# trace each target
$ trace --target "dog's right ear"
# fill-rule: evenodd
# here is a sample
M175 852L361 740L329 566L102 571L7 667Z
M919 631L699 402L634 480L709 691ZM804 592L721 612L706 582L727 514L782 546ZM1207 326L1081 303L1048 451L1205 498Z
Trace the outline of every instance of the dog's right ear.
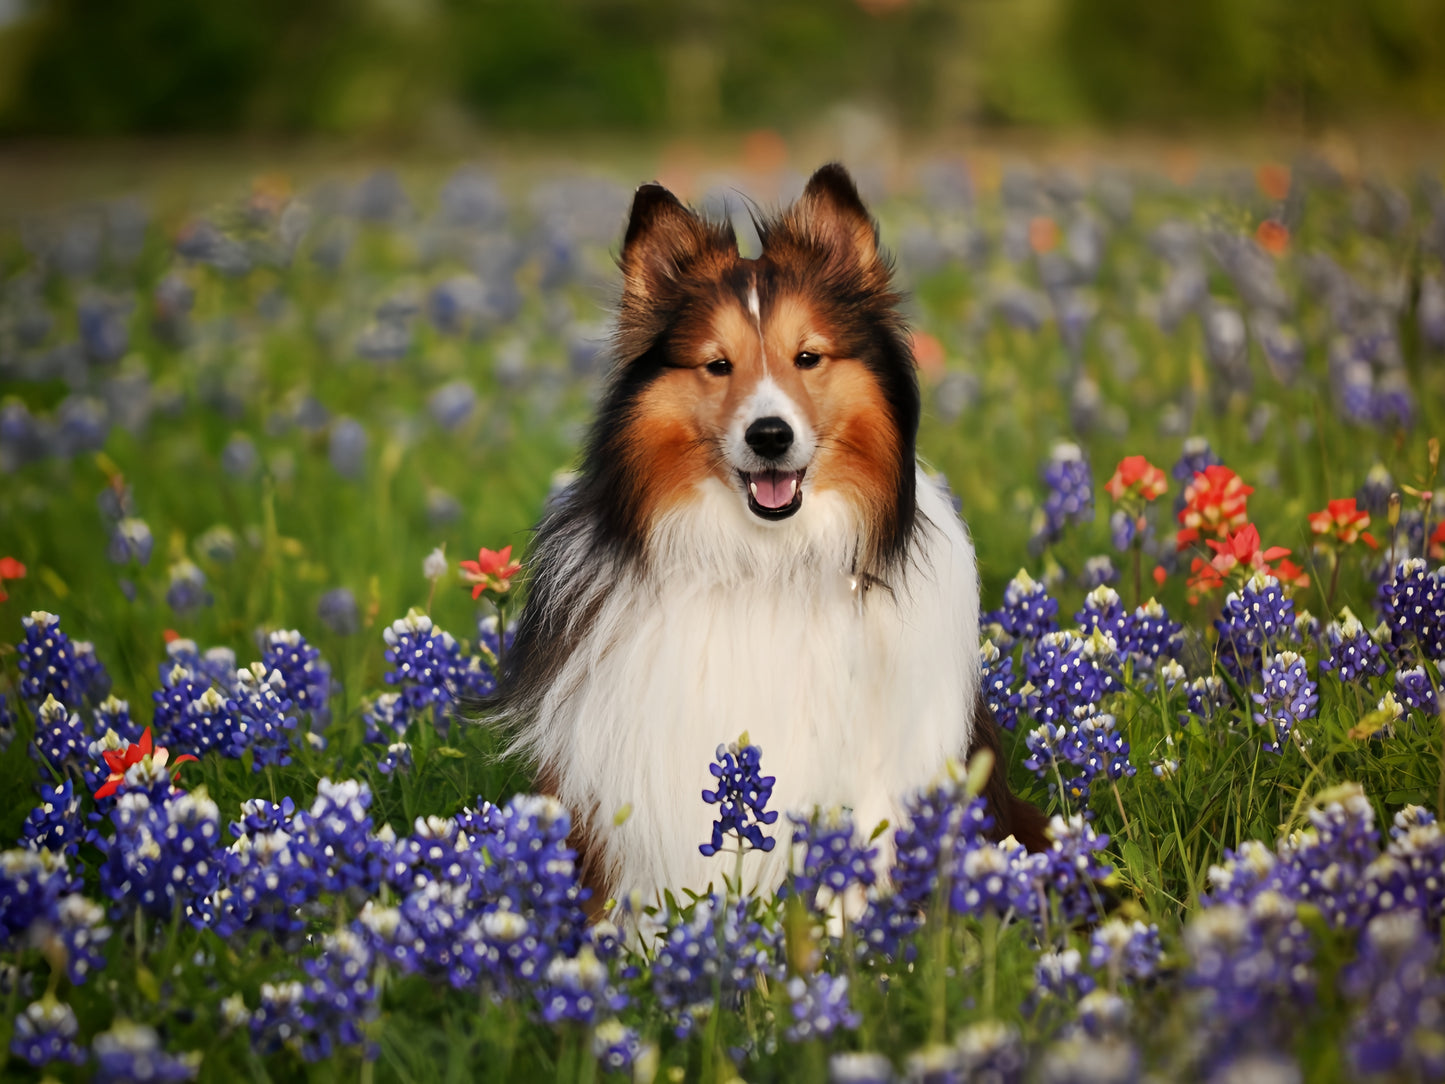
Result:
M707 222L688 209L667 189L656 183L639 187L634 197L620 259L624 280L624 302L655 303L667 295L672 285L707 254L736 254L736 239L730 224L719 225Z

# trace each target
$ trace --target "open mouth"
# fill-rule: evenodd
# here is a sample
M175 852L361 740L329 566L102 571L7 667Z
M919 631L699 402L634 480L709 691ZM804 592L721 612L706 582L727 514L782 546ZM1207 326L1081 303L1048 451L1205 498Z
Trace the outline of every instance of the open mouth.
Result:
M787 518L797 512L801 506L802 494L801 486L804 470L791 471L777 471L739 472L748 494L749 509L756 515L766 520L779 520Z

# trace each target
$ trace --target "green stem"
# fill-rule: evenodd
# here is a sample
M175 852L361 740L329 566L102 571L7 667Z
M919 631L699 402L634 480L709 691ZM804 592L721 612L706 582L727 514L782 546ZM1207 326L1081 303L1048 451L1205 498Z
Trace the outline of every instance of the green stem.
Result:
M1116 803L1122 818L1124 827L1131 840L1134 838L1134 833L1133 828L1125 809L1117 784L1117 780L1111 780L1111 788L1116 799Z
M995 1016L997 965L997 956L1000 927L1000 917L991 910L984 913L982 920L983 928L982 948L984 973L983 978L983 998L986 1017L992 1020Z
M1133 572L1134 604L1136 608L1142 604L1142 551L1139 539L1137 535L1131 545L1133 557Z

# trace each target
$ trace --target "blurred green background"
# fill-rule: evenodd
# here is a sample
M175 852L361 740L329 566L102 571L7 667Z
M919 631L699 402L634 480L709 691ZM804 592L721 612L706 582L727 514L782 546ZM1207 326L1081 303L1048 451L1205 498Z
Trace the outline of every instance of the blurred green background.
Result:
M929 132L957 125L1099 126L1282 126L1304 132L1380 119L1429 124L1445 116L1445 2L1430 0L773 0L763 3L675 0L0 0L0 135L78 136L194 132L275 135L318 133L424 139L453 132L682 134L772 126L788 133L843 103L875 110L905 131Z

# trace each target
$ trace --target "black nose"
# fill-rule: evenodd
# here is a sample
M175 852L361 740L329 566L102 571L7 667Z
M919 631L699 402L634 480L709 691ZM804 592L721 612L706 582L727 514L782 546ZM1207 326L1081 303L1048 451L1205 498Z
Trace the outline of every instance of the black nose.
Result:
M789 449L793 441L793 432L789 425L781 418L774 416L757 419L746 429L745 438L748 445L756 454L765 459L776 459L782 457Z

